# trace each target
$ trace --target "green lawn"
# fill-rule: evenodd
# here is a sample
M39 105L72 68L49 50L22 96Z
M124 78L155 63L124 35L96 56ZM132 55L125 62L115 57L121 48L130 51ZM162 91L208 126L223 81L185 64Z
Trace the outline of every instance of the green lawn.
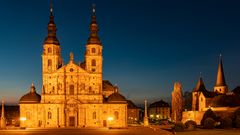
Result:
M192 131L178 132L175 134L180 135L240 135L240 129L225 129L227 130L221 129L209 129L211 130L203 129L198 129L194 131Z

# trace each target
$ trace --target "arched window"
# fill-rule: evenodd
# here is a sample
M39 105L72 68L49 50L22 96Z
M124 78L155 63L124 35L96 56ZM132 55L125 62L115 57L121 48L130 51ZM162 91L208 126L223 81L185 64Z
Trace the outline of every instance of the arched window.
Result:
M114 113L114 116L117 121L119 117L119 114L116 110Z
M52 113L50 112L48 112L48 119L52 119Z
M96 119L96 112L93 112L93 119Z
M94 48L92 48L92 53L96 53L96 49Z
M69 93L70 95L74 95L74 85L70 85L69 88Z
M52 48L49 47L48 49L48 53L52 53Z
M96 60L94 58L91 63L92 66L96 66Z
M52 60L50 58L48 61L48 67L51 67L52 65Z

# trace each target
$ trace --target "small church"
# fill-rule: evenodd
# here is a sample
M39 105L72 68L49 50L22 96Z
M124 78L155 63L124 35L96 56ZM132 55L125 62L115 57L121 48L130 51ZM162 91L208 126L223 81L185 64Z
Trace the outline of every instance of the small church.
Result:
M220 56L217 74L216 83L213 89L213 91L208 91L205 87L202 76L200 76L200 77L195 88L193 89L192 94L192 110L184 111L182 121L185 122L189 120L193 120L199 124L205 112L209 109L210 109L215 112L233 113L235 111L240 108L240 90L237 86L234 90L230 91L229 92L228 86L225 80L224 72L223 68L223 64L221 54Z
M74 54L70 52L70 59L67 63L63 63L63 59L61 55L61 46L56 34L57 28L54 21L53 8L51 4L50 13L50 20L47 27L48 33L43 43L42 58L42 91L41 95L37 93L34 84L31 85L28 93L22 96L19 102L20 108L20 126L28 128L29 127L33 128L38 127L44 128L55 127L74 127L78 128L87 127L127 127L127 100L119 92L118 87L111 85L111 88L108 88L110 83L109 81L104 81L102 72L103 62L103 47L98 34L99 29L97 24L95 7L93 7L92 12L90 26L90 33L86 43L86 48L84 60L80 63L75 63L74 58Z

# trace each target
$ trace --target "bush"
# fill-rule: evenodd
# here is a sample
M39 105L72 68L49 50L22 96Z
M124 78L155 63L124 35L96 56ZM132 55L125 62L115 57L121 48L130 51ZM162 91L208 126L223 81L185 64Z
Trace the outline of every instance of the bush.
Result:
M231 128L232 126L232 119L230 118L223 118L220 123L220 127L226 129L227 128Z
M240 128L240 108L236 110L234 114L233 123L234 121L234 127L239 128Z
M234 122L235 123L235 127L238 128L240 128L240 117L237 117Z
M215 126L215 120L212 118L206 118L204 122L203 127L206 129L213 129Z
M215 121L218 121L219 117L217 117L217 115L210 109L208 109L204 114L202 120L201 121L201 125L204 125L204 123L207 118L211 118Z
M182 122L178 122L176 123L174 128L176 132L180 132L184 131L185 126Z
M192 130L196 128L197 127L197 123L195 122L196 121L190 120L185 123L185 127L190 130Z

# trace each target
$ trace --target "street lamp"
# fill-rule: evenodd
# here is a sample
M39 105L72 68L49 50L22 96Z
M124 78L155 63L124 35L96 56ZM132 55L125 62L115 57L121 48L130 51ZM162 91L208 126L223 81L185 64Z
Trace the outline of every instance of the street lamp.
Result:
M20 120L22 124L20 124L21 127L19 128L24 129L26 128L25 125L26 117L20 117Z

